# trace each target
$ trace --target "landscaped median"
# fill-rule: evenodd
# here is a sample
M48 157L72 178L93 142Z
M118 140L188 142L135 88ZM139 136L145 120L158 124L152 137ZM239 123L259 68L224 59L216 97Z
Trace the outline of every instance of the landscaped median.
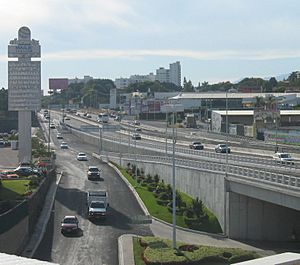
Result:
M172 189L170 185L166 185L163 181L160 181L159 175L151 176L149 175L145 176L142 169L137 169L138 177L137 179L133 178L133 174L135 171L135 167L129 164L128 164L126 169L122 168L118 165L114 164L135 189L147 208L149 212L152 216L171 224L172 222ZM189 196L188 195L177 190L176 193L176 224L181 227L201 231L213 233L222 233L220 225L217 219L214 215L198 198L194 199Z
M162 265L160 264L169 265L173 264L182 265L180 264L189 265L193 265L200 264L204 265L221 264L231 264L261 257L256 252L232 248L223 248L208 246L200 246L183 243L178 242L176 251L172 247L172 243L170 240L153 237L133 237L133 242L135 265Z

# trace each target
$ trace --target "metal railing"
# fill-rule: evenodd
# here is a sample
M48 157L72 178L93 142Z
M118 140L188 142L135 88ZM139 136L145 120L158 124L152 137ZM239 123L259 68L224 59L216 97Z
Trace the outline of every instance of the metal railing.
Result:
M254 170L249 168L241 167L233 165L228 165L228 175L231 176L237 177L241 179L254 181L257 180L261 183L267 184L278 185L282 188L296 188L298 192L300 188L300 178L298 177L292 176L271 172L264 170ZM175 161L176 166L189 168L195 170L203 170L221 173L225 175L226 165L224 164L214 163L207 161L199 161L186 159L176 158ZM159 156L139 155L136 162L142 162L147 163L151 162L163 164L172 165L172 158L165 156ZM102 156L107 158L112 157L119 159L119 154L114 152L104 152L106 153ZM122 159L132 160L134 163L135 159L134 154L123 154Z

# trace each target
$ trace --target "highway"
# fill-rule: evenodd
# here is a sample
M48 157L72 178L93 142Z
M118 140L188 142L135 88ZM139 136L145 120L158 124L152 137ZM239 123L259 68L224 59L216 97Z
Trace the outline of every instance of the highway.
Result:
M44 237L36 253L35 258L46 260L61 264L107 264L118 265L117 240L119 236L126 233L130 233L142 235L152 235L149 225L141 224L137 224L136 220L144 214L129 189L117 174L107 165L99 161L92 157L92 153L97 151L97 147L82 142L76 137L71 134L63 134L64 140L69 144L69 149L61 150L59 145L62 140L56 140L57 128L51 131L51 137L57 156L56 162L58 171L64 172L57 191L54 209ZM87 210L86 203L86 190L107 189L109 196L110 209L106 220L89 221L86 216ZM80 232L78 236L65 236L60 233L60 223L65 215L75 215L79 218ZM103 180L99 181L91 181L87 180L87 169L89 165L97 165L102 171ZM88 156L88 161L77 161L76 156L79 151L85 152ZM57 123L58 118L54 113L52 119Z
M232 151L228 156L228 164L244 167L258 169L266 169L269 171L285 174L290 174L294 176L299 176L300 172L299 164L296 160L295 165L277 163L271 157L274 151L266 151L262 145L262 150L243 147L237 147L237 142L231 139L230 144ZM144 125L142 120L142 140L136 142L129 137L128 132L133 133L134 128L129 121L122 121L122 130L114 132L102 132L103 139L108 139L113 142L133 147L136 143L137 149L146 149L150 151L155 151L161 153L162 155L166 154L166 148L165 139L161 136L154 136L153 132L166 130L148 125L150 124ZM226 161L226 154L216 154L214 150L214 144L205 144L205 150L201 151L189 149L188 145L190 144L194 136L193 135L190 139L187 133L184 137L177 137L181 140L177 140L176 145L176 157L188 158L194 160L201 160L224 164ZM76 128L80 128L81 125L88 124L98 126L98 123L94 120L97 118L93 115L92 119L85 119L81 117L72 117L70 121L65 121L66 123L71 125ZM169 139L167 148L170 155L172 149L171 140ZM99 132L97 131L86 131L99 137ZM120 124L111 120L109 124ZM215 139L214 142L223 142ZM162 125L159 121L157 125ZM220 135L221 139L224 136Z

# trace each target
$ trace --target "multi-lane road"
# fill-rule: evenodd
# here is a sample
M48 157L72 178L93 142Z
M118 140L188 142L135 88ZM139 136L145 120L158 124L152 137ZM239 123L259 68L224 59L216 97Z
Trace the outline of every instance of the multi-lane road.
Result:
M139 224L135 222L143 213L139 205L129 189L113 169L107 165L92 157L92 153L96 152L97 148L82 142L76 137L71 134L63 134L64 140L69 144L69 149L60 149L59 145L62 140L56 140L57 129L51 130L51 137L57 156L56 162L58 171L62 171L63 173L57 192L54 208L44 237L35 255L36 258L55 262L61 264L110 264L114 265L118 264L117 240L119 236L126 233L130 233L142 235L151 235L149 225ZM86 191L106 189L109 195L110 209L106 220L91 221L87 220ZM65 215L75 215L79 218L80 230L79 234L75 236L65 236L61 234L60 229L61 221ZM91 181L87 180L87 170L89 165L94 165L99 167L102 171L103 180L99 181ZM88 161L77 161L76 156L79 151L85 152L88 156ZM57 124L58 117L54 115L52 117Z

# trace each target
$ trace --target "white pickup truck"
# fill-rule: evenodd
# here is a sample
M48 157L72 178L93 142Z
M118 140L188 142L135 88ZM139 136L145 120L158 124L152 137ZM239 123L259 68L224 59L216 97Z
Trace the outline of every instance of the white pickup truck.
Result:
M294 157L293 159L289 153L282 153L278 152L274 154L273 159L278 162L284 164L292 164L293 166L294 162Z
M88 191L87 194L88 217L89 219L94 218L105 218L107 215L107 211L109 206L108 199L108 194L106 190L101 190L99 191Z

